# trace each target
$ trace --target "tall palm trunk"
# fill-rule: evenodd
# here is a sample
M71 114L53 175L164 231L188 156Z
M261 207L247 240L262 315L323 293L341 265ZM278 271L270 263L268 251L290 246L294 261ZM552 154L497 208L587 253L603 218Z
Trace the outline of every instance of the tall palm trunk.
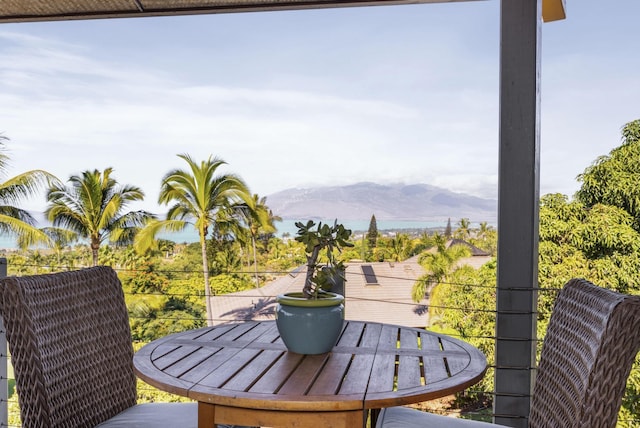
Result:
M93 266L97 266L98 264L98 258L99 252L100 242L93 239L92 239L90 247L91 245L92 256Z
M252 244L253 250L254 268L256 287L257 288L259 288L259 281L258 272L257 257L256 253L257 253L255 237L252 234Z
M200 240L202 256L202 260L203 272L205 287L205 295L206 307L207 323L208 327L213 325L213 318L211 302L211 292L209 280L209 276L208 261L206 249L206 230L200 230Z

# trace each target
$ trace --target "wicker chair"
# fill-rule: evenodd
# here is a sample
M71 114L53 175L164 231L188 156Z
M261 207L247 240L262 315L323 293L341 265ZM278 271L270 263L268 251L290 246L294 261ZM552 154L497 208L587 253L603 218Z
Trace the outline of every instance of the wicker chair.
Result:
M4 278L0 283L0 312L4 320L16 381L23 427L152 427L197 427L197 403L157 403L136 405L136 379L133 367L133 353L127 312L121 284L113 270L107 267L96 267L77 271L43 275Z
M557 298L542 349L534 390L528 427L535 428L551 427L574 428L602 428L615 427L627 378L636 355L640 347L640 296L630 296L597 287L583 279L575 279L567 283ZM491 424L435 415L403 407L394 407L381 411L376 428L424 427L475 428L496 426Z

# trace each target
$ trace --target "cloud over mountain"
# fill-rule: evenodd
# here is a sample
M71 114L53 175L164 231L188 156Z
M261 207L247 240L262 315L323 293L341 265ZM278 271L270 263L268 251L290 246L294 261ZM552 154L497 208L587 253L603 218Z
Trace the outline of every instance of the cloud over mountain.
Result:
M290 219L312 218L323 219L337 218L341 221L346 220L368 220L373 213L380 220L412 220L431 221L466 218L474 222L486 221L495 223L497 214L497 201L454 192L438 187L426 184L395 184L385 185L368 182L364 182L351 185L309 188L294 188L281 191L267 196L267 203L276 215Z

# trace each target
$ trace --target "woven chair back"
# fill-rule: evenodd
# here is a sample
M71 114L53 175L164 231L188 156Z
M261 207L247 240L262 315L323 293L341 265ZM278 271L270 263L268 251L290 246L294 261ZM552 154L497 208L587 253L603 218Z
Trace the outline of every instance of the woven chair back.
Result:
M0 311L4 320L15 376L23 427L93 427L136 403L136 380L133 369L133 352L127 313L121 284L113 270L107 267L95 267L76 271L43 275L4 278L0 283Z
M544 341L536 378L529 422L531 428L555 427L572 428L607 428L616 426L617 416L631 367L640 346L640 296L630 296L597 287L585 280L573 279L564 287L557 298Z

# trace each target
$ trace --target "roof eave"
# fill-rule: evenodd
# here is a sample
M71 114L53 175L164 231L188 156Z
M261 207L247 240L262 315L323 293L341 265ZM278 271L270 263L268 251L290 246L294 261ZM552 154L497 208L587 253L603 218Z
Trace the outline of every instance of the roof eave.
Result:
M45 12L30 14L27 7L29 3L25 1L25 7L22 13L7 14L0 4L0 23L7 23L72 20L167 16L207 14L247 12L288 10L296 10L347 7L364 6L393 5L428 3L447 3L451 2L484 1L482 0L304 0L300 1L292 0L277 0L268 2L263 0L245 0L230 2L211 2L203 1L200 6L170 7L155 8L145 7L145 0L132 0L127 8L108 10L93 10L78 8L82 3L74 2L72 7L59 9L54 13ZM48 0L53 3L59 0Z

